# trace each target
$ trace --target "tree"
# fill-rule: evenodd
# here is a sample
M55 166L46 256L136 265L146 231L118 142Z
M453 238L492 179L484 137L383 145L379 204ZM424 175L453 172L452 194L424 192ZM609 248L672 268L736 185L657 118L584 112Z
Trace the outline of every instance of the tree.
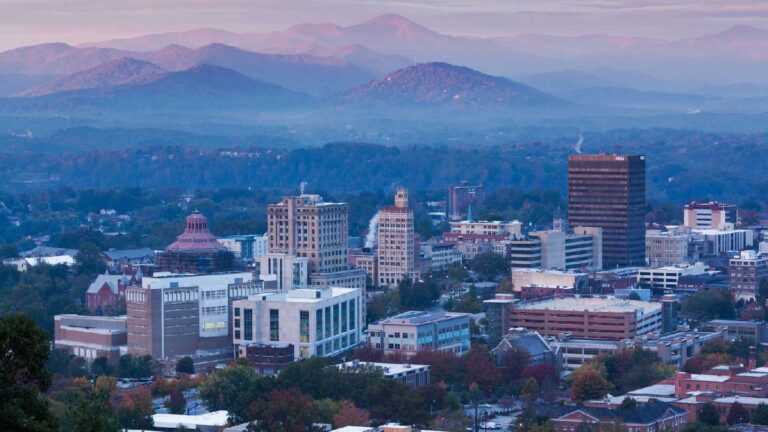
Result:
M170 392L169 399L165 401L165 407L169 409L170 413L175 414L183 414L186 409L186 399L184 396L182 391L177 387L173 387Z
M752 415L751 420L752 424L768 425L768 406L764 403L759 403Z
M184 356L177 362L175 368L177 373L191 374L195 374L194 366L194 362L192 358L188 356Z
M333 417L333 424L335 428L341 428L347 426L368 426L370 422L370 413L366 410L358 408L350 401L343 401L340 409Z
M750 419L749 412L742 404L737 401L732 404L729 409L727 415L726 420L729 425L737 424L742 423L749 423Z
M479 297L478 290L474 283L469 286L468 292L463 295L459 300L453 303L452 311L467 313L480 313L483 309L483 304Z
M50 376L45 367L49 351L49 345L45 334L28 316L13 314L0 318L0 389L0 430L17 431L51 431L57 428L56 422L50 412L48 403L43 394L49 387L51 382Z
M315 409L311 398L294 387L286 390L280 389L273 389L265 396L253 402L249 408L249 418L259 420L248 429L260 432L305 432L312 425Z
M77 265L77 273L92 276L104 273L106 270L106 264L100 250L97 245L91 242L84 242L79 247L79 251L75 258Z
M688 359L684 365L683 370L687 373L702 373L704 369L702 359L698 357L693 357Z
M252 401L257 399L263 392L268 391L271 382L258 376L252 367L238 364L219 370L204 379L199 388L201 398L210 410L220 410L225 409L229 411L235 422L241 422L245 420L249 405Z
M505 275L509 272L510 264L508 260L502 255L492 252L486 252L477 254L470 264L471 269L476 272L481 279L485 281L494 281L497 277Z
M720 417L717 409L712 403L708 402L703 404L698 411L697 416L698 421L704 424L715 426L720 423Z
M761 278L759 284L758 289L757 296L760 306L765 307L768 299L768 279L764 278Z
M466 374L464 378L465 385L469 386L472 383L476 383L480 389L487 391L499 382L501 375L492 357L487 349L479 348L473 348L463 359L465 364Z
M725 290L708 290L701 291L683 300L681 307L681 312L699 321L714 319L730 319L736 316L735 304L732 292Z
M109 363L107 357L99 357L92 362L91 367L91 373L96 376L105 375L110 375L114 373L114 368Z
M524 372L528 367L530 360L530 355L528 351L523 348L513 347L504 352L501 356L499 364L499 369L502 375L502 378L505 383L509 384L522 378Z
M582 401L602 398L608 393L608 382L600 374L593 370L586 370L578 374L572 384L572 398L576 401Z
M117 419L110 404L110 398L115 387L115 378L100 376L93 385L86 378L79 378L75 380L76 389L72 390L68 398L68 409L62 421L62 428L64 432L116 432L119 427Z
M622 401L622 402L619 408L623 410L633 410L637 408L637 402L634 398L630 397L625 397Z
M122 393L120 398L113 397L113 407L120 427L126 429L150 429L153 425L152 416L154 413L152 397L150 390L145 387L140 387L134 390Z
M447 274L449 278L455 281L460 282L464 281L468 277L468 273L466 269L462 263L457 262L452 264L448 270Z

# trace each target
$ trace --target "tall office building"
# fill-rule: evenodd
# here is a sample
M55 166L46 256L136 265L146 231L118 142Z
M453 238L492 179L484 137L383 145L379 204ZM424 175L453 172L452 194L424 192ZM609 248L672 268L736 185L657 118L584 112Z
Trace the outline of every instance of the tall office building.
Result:
M484 201L484 187L481 185L469 185L467 181L462 181L459 185L448 187L447 196L447 215L452 220L460 220L468 216L470 206L476 207Z
M569 156L568 167L568 222L570 226L582 226L603 228L603 244L602 251L604 268L628 266L643 266L645 262L645 230L644 217L646 200L645 195L645 157L641 155L578 154Z
M348 220L349 204L325 202L320 195L303 194L299 196L284 197L280 203L268 206L268 223L269 253L267 257L282 256L293 256L307 259L309 263L309 285L333 286L352 288L365 288L366 277L364 269L352 268L348 263ZM274 266L271 270L263 267L264 259L262 259L261 273L278 274L278 269L283 269L282 273L294 280L295 266L291 272L285 271L286 267ZM293 283L294 288L306 287L306 282Z
M378 239L378 286L386 285L393 286L406 277L416 280L420 278L418 259L418 244L415 240L414 231L414 217L413 212L408 205L408 191L404 188L397 188L394 205L383 208L379 214Z
M291 254L309 259L310 272L324 273L347 270L347 255L348 219L349 209L348 204L325 202L320 195L285 196L280 203L268 205L268 216L269 252L275 254Z

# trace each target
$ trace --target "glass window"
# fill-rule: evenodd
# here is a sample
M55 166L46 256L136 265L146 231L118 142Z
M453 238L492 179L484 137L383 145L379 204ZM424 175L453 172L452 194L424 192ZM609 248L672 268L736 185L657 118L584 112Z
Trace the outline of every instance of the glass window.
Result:
M309 311L305 311L301 310L300 313L300 318L299 322L300 330L300 342L305 343L309 343L310 334L309 315Z
M341 303L341 330L342 332L346 332L348 323L347 318L347 303L346 301Z
M322 318L322 309L318 309L317 311L316 309L316 339L319 340L323 339L322 326L323 319Z
M339 306L340 305L337 304L333 305L333 335L338 335L339 333Z
M269 309L269 315L270 341L279 341L279 310L275 309Z
M330 306L325 308L324 317L324 334L326 339L330 337L331 337L331 310Z
M356 304L355 300L350 300L349 305L350 308L349 313L349 329L353 331L356 327L356 317L355 319L356 311Z
M243 339L248 341L253 340L253 316L252 318L253 311L250 309L243 309L244 317L244 337Z

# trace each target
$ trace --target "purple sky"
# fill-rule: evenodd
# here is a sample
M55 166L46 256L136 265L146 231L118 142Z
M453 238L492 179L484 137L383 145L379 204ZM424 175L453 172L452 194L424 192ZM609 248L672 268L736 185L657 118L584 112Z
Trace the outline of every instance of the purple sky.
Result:
M397 0L0 0L0 50L42 42L61 41L73 44L150 33L209 27L241 32L265 32L282 29L299 22L332 22L343 25L353 24L383 13L398 13L443 33L483 36L534 33L569 35L590 33L667 38L684 37L716 32L736 24L744 24L768 28L768 1L764 0Z

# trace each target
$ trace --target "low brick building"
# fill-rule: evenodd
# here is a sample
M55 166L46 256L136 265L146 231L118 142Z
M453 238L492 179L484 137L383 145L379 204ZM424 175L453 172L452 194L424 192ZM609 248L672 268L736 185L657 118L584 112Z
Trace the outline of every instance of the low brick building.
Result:
M88 363L100 357L106 357L111 363L116 363L127 343L126 316L109 317L103 316L89 316L70 314L54 316L55 331L54 348L59 349L65 349L74 355L85 358Z
M294 345L287 343L279 343L267 344L251 343L253 344L242 345L238 346L238 357L247 359L253 366L258 374L268 376L277 374L288 365L294 361Z
M628 432L639 432L678 431L683 430L688 421L687 416L687 411L683 409L664 402L651 400L645 404L632 409L614 409L599 407L592 407L584 406L571 408L562 415L551 419L554 432L573 432L579 429L579 426L585 423L591 426L606 427L619 424L625 426Z

